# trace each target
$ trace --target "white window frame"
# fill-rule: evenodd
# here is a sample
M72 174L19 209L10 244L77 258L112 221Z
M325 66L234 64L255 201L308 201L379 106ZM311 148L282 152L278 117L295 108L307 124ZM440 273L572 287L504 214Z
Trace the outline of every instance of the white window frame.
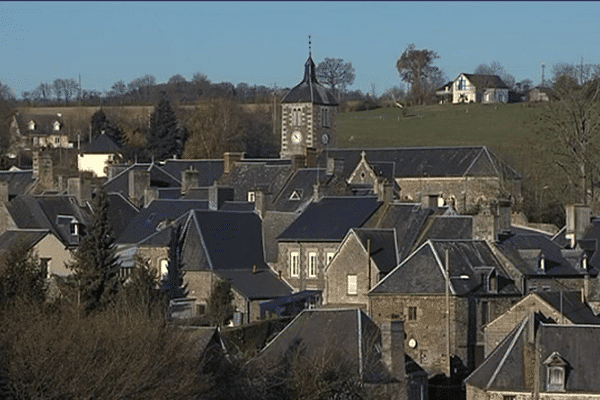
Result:
M327 252L326 257L327 261L327 265L329 265L333 259L335 255L335 252Z
M300 259L300 255L298 251L294 251L290 252L290 276L293 277L299 277L300 267L299 269Z
M248 191L247 194L247 201L250 202L255 202L255 191Z
M329 109L325 107L323 107L322 110L322 126L325 127L329 127Z
M308 277L311 278L315 278L317 277L318 269L318 260L317 253L315 252L309 252L308 255Z
M347 277L347 295L352 296L358 295L358 286L357 275L355 274L348 274Z

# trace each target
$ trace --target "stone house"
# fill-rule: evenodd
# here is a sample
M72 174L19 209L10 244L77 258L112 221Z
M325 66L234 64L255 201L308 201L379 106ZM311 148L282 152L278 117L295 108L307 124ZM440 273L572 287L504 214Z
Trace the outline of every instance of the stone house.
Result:
M597 344L600 339L600 325L567 325L547 323L535 313L523 319L474 372L465 380L467 400L530 400L596 399L600 398L600 383L597 378L597 370L595 366L600 358L600 348Z
M332 260L340 244L350 229L361 227L382 203L375 197L325 197L312 203L277 237L278 249L278 260L275 269L282 277L295 291L306 290L324 290L326 286L326 278L325 271L326 267Z
M522 320L532 313L539 313L549 320L563 325L580 324L596 325L600 324L600 317L596 316L583 297L581 292L565 292L531 292L503 314L484 326L485 357L489 356L490 354L500 343Z
M509 198L514 202L521 202L521 175L504 162L485 146L475 147L430 147L366 149L329 149L327 153L320 153L318 160L319 167L325 168L331 158L340 165L337 172L351 185L368 185L377 193L383 190L385 184L392 185L401 201L418 202L432 194L439 196L440 205L445 204L451 206L459 213L475 213L482 204L501 197Z
M509 99L509 88L498 75L466 74L462 72L454 81L452 87L452 103L503 103L507 103Z
M432 376L441 374L447 377L453 377L472 370L483 357L483 337L480 328L490 320L502 314L520 297L520 293L485 241L477 240L428 240L369 291L369 305L372 318L379 323L387 320L402 319L405 323L406 340L405 345L406 353L411 357Z
M338 250L326 268L326 288L324 292L324 303L329 307L337 307L352 306L366 309L368 304L367 292L398 264L395 230L391 229L375 229L353 228L348 231L341 243Z
M65 129L64 122L60 113L48 115L44 114L30 114L17 112L13 116L10 126L10 138L9 153L15 156L21 151L36 150L42 148L72 148L68 135Z

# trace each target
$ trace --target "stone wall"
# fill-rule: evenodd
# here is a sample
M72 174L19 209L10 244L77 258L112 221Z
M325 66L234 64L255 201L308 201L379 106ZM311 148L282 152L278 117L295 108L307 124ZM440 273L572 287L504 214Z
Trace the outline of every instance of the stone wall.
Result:
M282 277L287 283L291 285L294 291L307 290L324 290L326 286L325 268L327 264L328 253L331 257L337 250L340 242L278 242L278 263L274 269L278 274L281 270ZM317 254L317 272L316 277L309 277L308 270L308 264L309 254L313 252ZM298 252L300 256L299 269L299 276L295 277L291 276L291 252Z

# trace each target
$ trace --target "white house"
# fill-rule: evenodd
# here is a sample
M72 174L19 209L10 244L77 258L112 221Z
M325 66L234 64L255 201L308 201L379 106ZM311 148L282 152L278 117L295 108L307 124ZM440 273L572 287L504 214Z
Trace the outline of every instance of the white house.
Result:
M78 171L91 171L98 177L106 177L107 173L108 165L119 161L121 154L121 148L111 140L108 136L103 133L95 138L86 146L85 151L80 152L78 155Z
M499 76L495 75L483 75L469 74L461 73L452 84L452 103L472 103L476 102L481 103L507 103L509 98L509 87L503 82Z

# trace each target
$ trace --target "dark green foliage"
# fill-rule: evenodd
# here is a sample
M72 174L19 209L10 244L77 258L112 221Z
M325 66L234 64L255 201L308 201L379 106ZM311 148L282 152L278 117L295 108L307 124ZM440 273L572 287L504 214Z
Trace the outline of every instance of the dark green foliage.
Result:
M252 115L248 113L246 115L246 124L245 122L243 141L245 152L245 157L250 158L270 158L277 157L279 153L279 138L274 135L271 122L261 115Z
M211 323L213 325L221 327L222 326L232 319L235 308L232 303L233 299L233 294L231 290L230 281L218 279L213 285L211 294L208 300L207 309L208 316Z
M181 155L185 138L185 132L180 127L174 111L166 95L163 95L155 107L154 111L150 117L150 125L147 146L147 152L149 157L153 157L155 161L163 160L175 156L179 157Z
M27 249L23 244L17 244L7 253L5 264L5 268L0 276L0 300L4 304L11 304L20 299L28 302L41 303L45 300L45 278L47 271L45 267L31 249Z
M120 130L116 127L111 124L106 115L102 109L100 109L91 116L90 121L92 137L94 138L103 133L105 134L119 146L121 147L123 145L122 134Z
M80 302L87 312L103 310L114 301L118 293L120 284L118 275L120 266L115 255L114 239L108 219L108 205L106 194L102 190L95 194L92 204L92 220L75 254L75 263L69 267L74 270L72 280L78 286Z
M161 284L161 288L167 302L167 303L174 299L183 298L187 297L187 286L184 282L183 277L184 277L183 266L181 256L182 242L180 237L181 233L181 227L178 225L172 229L169 247L169 255L168 259L167 272L163 278Z

